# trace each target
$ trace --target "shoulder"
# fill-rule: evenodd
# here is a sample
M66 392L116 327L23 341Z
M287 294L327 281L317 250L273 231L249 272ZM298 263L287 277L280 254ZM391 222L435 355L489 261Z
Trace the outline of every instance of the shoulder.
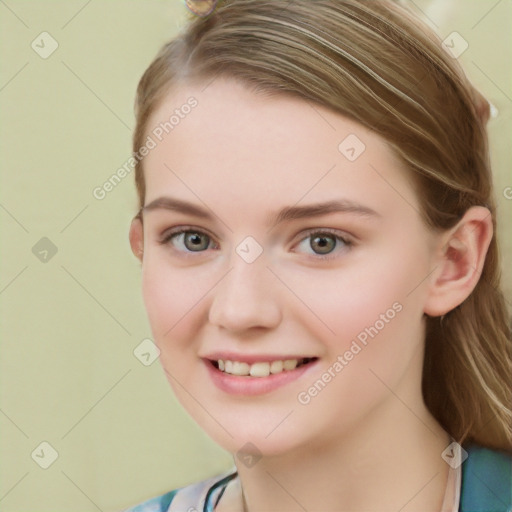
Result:
M183 512L203 510L206 501L215 499L229 481L237 476L236 467L227 472L208 479L193 483L184 487L169 491L165 493L138 504L128 509L123 510L122 512L172 512L176 511Z
M512 454L474 444L465 447L468 456L462 465L461 502L461 511L481 512L498 511L508 512L512 511Z

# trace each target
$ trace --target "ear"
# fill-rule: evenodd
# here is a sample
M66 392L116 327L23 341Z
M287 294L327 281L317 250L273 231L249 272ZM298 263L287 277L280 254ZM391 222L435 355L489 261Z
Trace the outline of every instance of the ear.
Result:
M142 263L143 255L143 226L141 218L137 216L132 220L129 232L129 240L132 252Z
M426 314L433 317L444 315L462 303L472 292L479 280L484 264L487 251L493 235L493 226L491 213L487 208L479 206L469 208L457 225L441 235L437 247L438 254L435 263L435 270L432 274L428 289L428 293L424 308Z

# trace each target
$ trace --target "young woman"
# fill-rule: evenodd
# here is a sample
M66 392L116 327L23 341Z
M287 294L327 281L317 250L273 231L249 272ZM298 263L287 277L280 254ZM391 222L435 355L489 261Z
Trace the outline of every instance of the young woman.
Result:
M511 341L508 316L500 286L495 207L485 127L490 106L474 88L435 34L395 1L325 0L235 0L222 2L211 15L191 21L176 39L165 45L142 77L137 91L134 153L140 210L130 225L130 247L141 262L144 300L163 369L180 403L214 441L234 455L235 467L229 473L171 491L132 508L131 512L168 511L266 512L271 511L504 511L512 508Z

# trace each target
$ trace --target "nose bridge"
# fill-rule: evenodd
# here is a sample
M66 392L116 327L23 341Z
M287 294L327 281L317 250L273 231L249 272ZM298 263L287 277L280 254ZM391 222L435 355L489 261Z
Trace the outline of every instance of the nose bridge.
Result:
M246 245L242 242L233 252L229 261L229 271L221 280L214 290L209 316L211 323L232 330L243 330L252 327L271 327L280 321L280 310L273 284L274 277L267 267L268 262L263 251L255 257L254 248L249 240Z

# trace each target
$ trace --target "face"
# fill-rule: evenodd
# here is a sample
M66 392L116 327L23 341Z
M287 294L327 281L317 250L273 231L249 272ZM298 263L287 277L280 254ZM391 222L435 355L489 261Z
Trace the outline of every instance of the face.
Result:
M418 201L404 169L380 137L339 114L301 100L283 96L263 97L235 82L218 78L208 86L183 86L173 91L150 119L148 134L155 144L144 160L146 191L142 233L137 222L132 225L131 240L143 242L143 295L154 339L161 352L160 361L177 398L199 425L225 449L234 452L250 442L263 454L277 454L296 449L303 450L344 435L387 406L390 388L412 396L419 391L424 333L423 308L427 293L424 282L432 267L434 239L420 219ZM174 113L172 128L161 129Z

